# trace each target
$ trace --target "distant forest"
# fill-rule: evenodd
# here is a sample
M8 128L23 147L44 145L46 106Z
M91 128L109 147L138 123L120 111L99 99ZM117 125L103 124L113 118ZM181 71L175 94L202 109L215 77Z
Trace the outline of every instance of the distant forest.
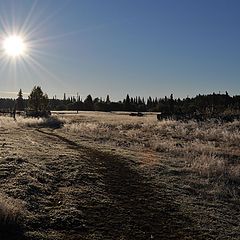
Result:
M62 99L58 99L55 97L48 99L48 104L47 106L48 110L62 111L66 110L83 111L119 111L142 112L160 112L170 114L179 114L196 113L196 112L204 114L211 113L221 114L224 113L239 113L240 109L240 95L231 96L226 91L225 94L217 94L215 93L207 95L198 95L192 98L175 99L172 93L169 97L159 98L155 98L149 97L145 99L141 97L131 97L128 95L121 101L115 102L110 99L109 94L105 99L99 98L93 98L89 94L84 101L79 97L66 97L65 93ZM8 111L12 109L16 106L16 100L8 98L0 98L0 111ZM16 110L23 110L29 108L29 99L22 99L21 109Z

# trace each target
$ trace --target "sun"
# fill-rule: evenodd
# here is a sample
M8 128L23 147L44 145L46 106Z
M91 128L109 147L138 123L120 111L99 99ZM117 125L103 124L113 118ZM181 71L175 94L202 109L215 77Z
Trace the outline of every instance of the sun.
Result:
M14 35L7 37L3 42L3 48L6 54L11 57L16 57L21 56L25 53L26 49L26 45L23 38L21 36Z

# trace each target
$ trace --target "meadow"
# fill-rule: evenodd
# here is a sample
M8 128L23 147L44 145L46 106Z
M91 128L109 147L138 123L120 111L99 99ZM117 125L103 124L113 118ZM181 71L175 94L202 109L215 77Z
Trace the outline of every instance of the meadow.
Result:
M98 112L54 112L50 119L36 119L17 117L16 121L9 117L0 117L0 145L1 149L0 162L0 183L1 187L0 208L1 218L0 227L6 230L0 232L1 239L141 239L239 239L240 195L240 121L226 123L211 121L200 122L192 121L176 121L168 120L158 121L155 113L149 113L141 117L131 116L127 113L117 112L110 113Z
M88 139L94 139L96 142L114 147L139 151L151 150L156 153L164 153L170 155L174 158L179 158L185 160L185 168L193 171L202 176L215 181L220 184L226 183L220 191L215 193L220 196L224 197L224 192L230 194L234 197L235 192L234 188L230 190L228 184L235 183L240 184L240 122L236 121L228 123L224 123L213 121L200 122L192 121L185 122L168 120L156 121L156 114L150 114L144 117L132 117L127 114L109 113L84 112L79 117L69 115L65 120L64 130L68 133Z

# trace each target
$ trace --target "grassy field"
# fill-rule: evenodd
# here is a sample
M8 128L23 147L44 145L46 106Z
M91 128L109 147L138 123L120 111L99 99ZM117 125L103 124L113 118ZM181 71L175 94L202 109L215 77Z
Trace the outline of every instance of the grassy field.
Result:
M80 112L79 114L55 113L51 119L26 119L19 116L16 121L7 117L0 117L0 184L1 188L0 203L0 239L28 239L33 240L44 239L48 240L63 239L117 239L121 240L136 239L240 239L240 225L240 122L225 123L211 122L198 122L157 121L156 115L150 114L140 117L132 117L122 113Z

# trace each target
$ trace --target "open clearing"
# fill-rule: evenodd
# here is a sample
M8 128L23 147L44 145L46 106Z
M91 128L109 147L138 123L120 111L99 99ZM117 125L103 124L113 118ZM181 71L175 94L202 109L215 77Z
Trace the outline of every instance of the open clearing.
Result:
M21 221L22 227L12 225L4 231L0 230L0 239L44 239L48 240L107 239L121 240L136 239L240 239L240 191L239 187L240 179L240 122L225 124L210 123L202 124L193 122L183 123L168 121L158 122L155 115L140 117L131 117L126 115L109 113L82 113L76 114L59 114L58 118L65 124L59 129L50 128L39 120L26 120L18 118L16 122L6 117L0 118L0 183L3 202L8 200L7 209L14 205L17 209L14 213Z

